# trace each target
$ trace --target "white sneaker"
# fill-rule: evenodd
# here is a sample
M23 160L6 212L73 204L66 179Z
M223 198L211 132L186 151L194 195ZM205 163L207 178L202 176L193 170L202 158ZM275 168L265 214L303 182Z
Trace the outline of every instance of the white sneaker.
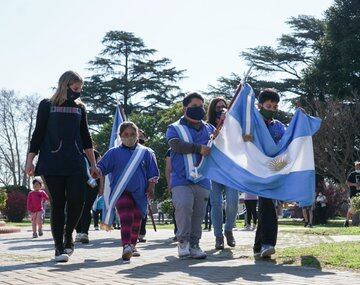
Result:
M83 233L77 233L75 238L75 242L81 242L82 234Z
M263 245L261 248L261 257L263 258L267 258L271 257L271 255L275 254L275 247L270 245Z
M182 258L190 256L189 243L190 242L179 242L178 245L178 254L179 258Z
M129 261L132 256L133 252L132 247L130 245L126 244L123 248L122 259L125 261Z
M137 249L135 245L130 246L132 247L132 256L137 257L141 256L140 255L140 253Z
M207 256L205 252L200 248L198 244L197 244L190 246L190 257L194 259L205 259Z

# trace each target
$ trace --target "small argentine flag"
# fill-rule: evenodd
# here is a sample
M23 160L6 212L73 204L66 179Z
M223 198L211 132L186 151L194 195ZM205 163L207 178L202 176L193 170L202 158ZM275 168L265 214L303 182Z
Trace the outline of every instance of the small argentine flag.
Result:
M292 201L299 202L301 206L311 205L314 201L315 185L315 172L312 137L320 127L321 120L305 114L298 109L280 141L276 144L272 138L262 116L255 107L255 98L254 93L250 85L244 83L232 107L228 112L222 128L219 134L213 142L210 155L204 160L198 171L206 177L212 180L247 193L254 194L262 197L285 201Z
M113 124L112 128L111 137L110 135L109 149L120 145L119 137L118 133L119 127L124 120L124 119L121 114L119 105L118 107L117 105L115 112ZM109 208L110 204L111 189L110 188L111 174L109 174L105 176L104 189L104 195L103 193L105 207L103 208ZM103 215L103 220L105 219L105 215Z

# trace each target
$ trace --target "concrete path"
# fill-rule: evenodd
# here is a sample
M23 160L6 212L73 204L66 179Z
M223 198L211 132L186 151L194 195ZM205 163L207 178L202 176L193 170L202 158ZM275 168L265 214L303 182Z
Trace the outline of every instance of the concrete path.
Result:
M360 284L360 274L352 272L329 270L325 269L321 270L289 265L277 265L275 261L253 261L251 247L254 237L254 232L235 231L234 234L238 244L235 249L226 248L223 252L213 250L214 237L212 232L204 232L201 246L208 254L208 259L199 261L195 260L179 260L177 256L176 244L171 242L172 230L148 231L147 242L139 245L141 257L133 258L130 263L123 263L121 259L120 235L118 230L110 232L98 231L90 231L91 243L87 245L77 244L75 252L68 263L62 264L56 264L52 260L54 252L50 230L45 228L44 237L32 240L30 228L23 228L20 233L0 235L0 284L158 284L264 284L348 284ZM306 245L324 242L333 242L333 237L309 235L301 235L294 233L279 233L278 248L296 245Z

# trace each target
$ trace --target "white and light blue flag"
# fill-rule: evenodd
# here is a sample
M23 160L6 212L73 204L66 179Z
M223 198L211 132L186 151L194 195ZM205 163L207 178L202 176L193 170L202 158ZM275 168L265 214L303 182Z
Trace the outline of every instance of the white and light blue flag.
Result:
M120 107L118 106L117 106L115 111L114 118L111 135L110 134L109 149L120 145L120 138L118 134L119 128L119 127L124 120L120 111ZM110 203L111 196L110 198L111 192L110 184L111 178L111 173L105 176L104 187L104 195L103 193L105 207L109 209ZM103 221L105 217L105 215L104 214L103 217ZM104 209L103 212L105 212Z
M255 107L255 98L254 93L250 85L244 84L230 109L227 113L222 129L212 144L210 155L206 157L198 170L204 176L212 180L247 193L278 200L299 202L301 206L311 205L314 201L315 185L315 170L312 137L320 127L321 120L303 113L299 108L296 112L280 141L276 144L271 136L262 116Z

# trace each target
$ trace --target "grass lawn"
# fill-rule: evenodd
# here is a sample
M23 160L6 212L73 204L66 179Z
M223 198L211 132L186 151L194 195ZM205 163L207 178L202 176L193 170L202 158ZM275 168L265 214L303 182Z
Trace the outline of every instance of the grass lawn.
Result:
M316 225L312 228L307 228L303 227L303 222L290 219L279 219L279 227L280 231L285 232L295 232L303 234L324 235L360 235L360 227L346 227L348 228L343 227L344 220L329 220L326 225Z
M329 220L326 225L317 225L313 228L303 228L303 222L297 220L289 219L279 219L279 230L282 232L286 232L303 234L324 235L360 235L360 227L352 227L344 228L343 226L344 220ZM18 223L7 222L7 226L15 226L20 227L31 226L31 221L27 220L22 221L24 222ZM172 230L174 228L173 224L156 224L157 229L168 229ZM240 229L244 227L244 220L238 220L236 224L237 228ZM151 222L149 218L147 228L152 229ZM49 225L49 219L45 219L45 225Z
M283 249L278 249L276 254L278 263L287 264L291 264L321 268L326 267L342 269L348 269L360 271L360 242L344 242L342 243L328 243L320 244L308 247L294 247Z

